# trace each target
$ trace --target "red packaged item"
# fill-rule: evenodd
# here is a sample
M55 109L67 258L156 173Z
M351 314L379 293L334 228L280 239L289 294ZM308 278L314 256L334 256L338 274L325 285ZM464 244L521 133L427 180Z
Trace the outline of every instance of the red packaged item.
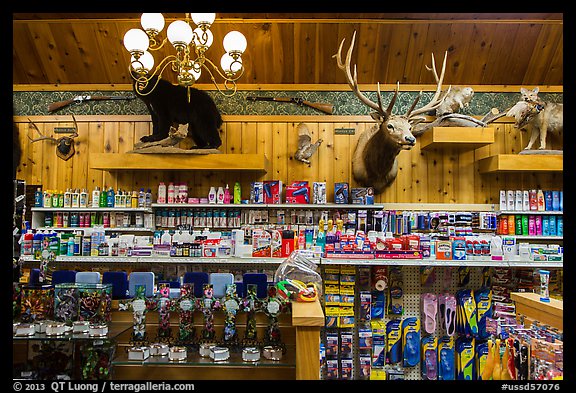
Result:
M263 182L263 188L264 204L280 204L282 199L281 197L282 189L282 181L278 180L267 180Z
M293 182L288 186L286 188L286 203L303 204L310 204L310 189L307 181L299 181L297 182Z

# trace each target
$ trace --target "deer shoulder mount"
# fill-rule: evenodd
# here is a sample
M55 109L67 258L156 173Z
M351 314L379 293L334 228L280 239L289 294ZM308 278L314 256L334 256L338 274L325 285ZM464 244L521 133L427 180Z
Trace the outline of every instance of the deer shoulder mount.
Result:
M375 194L382 193L396 178L398 170L397 155L403 150L409 150L416 144L416 139L411 130L413 126L425 120L425 113L436 110L441 105L446 94L442 95L442 83L445 72L447 52L445 54L441 74L437 75L434 57L432 53L432 69L437 81L437 88L431 100L421 108L414 109L422 95L421 91L405 114L401 115L392 114L392 110L398 95L399 87L398 83L393 96L387 108L383 106L379 82L378 86L378 103L373 102L360 91L357 80L356 65L352 75L351 68L351 58L355 40L356 32L354 32L344 63L341 54L345 39L341 43L337 54L333 55L337 60L338 68L344 72L348 84L360 101L375 111L371 115L377 124L362 133L359 138L352 157L352 174L357 183L365 187L373 187Z
M74 140L78 135L78 126L75 117L72 115L74 123L74 132L69 136L63 136L59 138L55 138L52 136L47 136L42 133L36 125L28 118L30 124L36 131L41 137L34 139L28 136L32 143L40 141L47 140L55 143L56 147L56 155L62 160L66 161L72 157L75 153Z

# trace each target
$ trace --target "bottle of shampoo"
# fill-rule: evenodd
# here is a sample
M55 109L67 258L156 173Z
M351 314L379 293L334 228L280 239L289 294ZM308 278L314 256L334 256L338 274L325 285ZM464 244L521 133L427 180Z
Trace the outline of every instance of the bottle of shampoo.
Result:
M234 188L233 203L236 204L241 204L241 187L239 182L235 182Z

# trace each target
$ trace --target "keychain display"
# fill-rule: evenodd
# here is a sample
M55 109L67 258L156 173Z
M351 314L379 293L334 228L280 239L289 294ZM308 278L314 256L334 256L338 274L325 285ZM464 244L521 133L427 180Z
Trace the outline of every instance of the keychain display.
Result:
M204 284L203 290L203 294L202 298L198 299L199 303L199 309L203 312L204 324L203 328L201 332L201 336L200 343L211 342L215 340L216 332L214 325L214 311L220 309L221 305L219 300L214 297L213 288L213 284Z
M222 344L227 347L236 347L238 344L238 336L236 324L236 316L240 308L240 300L236 293L236 284L231 284L227 286L225 296L221 301L222 308L225 314Z
M191 345L195 343L196 337L196 330L193 317L195 308L195 303L193 288L193 284L189 283L183 283L180 289L180 297L177 302L177 309L179 313L179 322L178 345Z

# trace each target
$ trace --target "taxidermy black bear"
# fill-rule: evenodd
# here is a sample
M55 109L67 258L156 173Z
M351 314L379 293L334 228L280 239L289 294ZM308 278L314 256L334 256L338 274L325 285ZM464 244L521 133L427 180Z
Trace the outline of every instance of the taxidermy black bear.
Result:
M204 91L191 87L189 101L187 88L177 85L158 77L154 75L143 90L141 95L135 88L136 96L142 99L146 105L152 118L153 127L152 135L140 137L141 142L155 142L168 137L170 128L174 124L188 124L188 135L197 145L193 148L216 149L221 145L220 128L222 124L221 115L212 98Z

